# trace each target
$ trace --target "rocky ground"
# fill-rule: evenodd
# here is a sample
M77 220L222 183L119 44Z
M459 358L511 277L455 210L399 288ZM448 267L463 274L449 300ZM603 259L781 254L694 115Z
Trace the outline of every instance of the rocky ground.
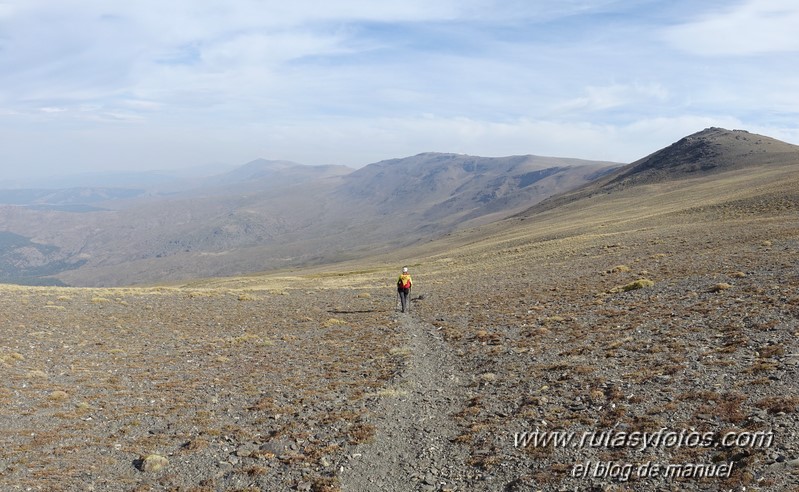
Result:
M98 290L8 287L1 292L3 327L0 333L0 365L4 375L0 388L0 424L2 444L0 455L1 490L338 490L338 469L348 463L345 451L374 437L374 427L369 421L369 404L400 370L403 359L395 323L390 322L393 306L382 305L362 292L241 292L222 290L130 289Z
M720 227L704 221L589 237L554 240L552 245L507 245L501 267L496 258L472 256L474 269L453 275L449 283L432 286L431 301L417 311L424 320L438 328L471 377L465 405L452 414L461 429L456 441L469 448L468 466L478 481L470 481L463 490L799 490L799 425L797 421L799 360L799 232L792 221L755 220ZM565 444L539 441L572 432L577 437ZM648 446L640 442L646 432L651 436Z
M705 213L674 221L536 241L507 241L490 249L466 250L411 266L415 281L413 311L402 316L395 309L390 270L360 274L358 282L335 277L299 279L278 288L199 287L131 289L1 288L0 483L1 490L190 491L299 491L788 490L799 488L799 380L799 233L794 216L734 218L720 222ZM573 433L573 440L557 443L540 441Z

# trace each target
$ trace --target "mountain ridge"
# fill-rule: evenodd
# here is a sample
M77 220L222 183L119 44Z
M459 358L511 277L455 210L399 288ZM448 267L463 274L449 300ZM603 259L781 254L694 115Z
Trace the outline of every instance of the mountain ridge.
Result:
M743 130L731 130L715 127L710 127L685 137L665 147L582 186L543 201L522 212L522 216L529 216L595 195L611 193L626 188L643 185L653 185L664 182L714 175L720 173L799 160L799 146Z
M700 175L747 167L754 165L765 165L772 161L774 156L779 156L786 153L799 153L799 147L791 144L743 130L728 130L721 128L711 127L683 138L669 146L632 163L618 172L609 183L617 183L624 184L629 182L646 183L665 179Z

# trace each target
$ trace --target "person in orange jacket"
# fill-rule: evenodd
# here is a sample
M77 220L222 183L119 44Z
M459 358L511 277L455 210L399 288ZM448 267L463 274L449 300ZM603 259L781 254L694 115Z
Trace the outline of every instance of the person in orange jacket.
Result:
M398 293L401 303L401 309L404 314L409 307L408 303L412 284L412 279L407 267L403 267L402 272L397 281L397 287Z

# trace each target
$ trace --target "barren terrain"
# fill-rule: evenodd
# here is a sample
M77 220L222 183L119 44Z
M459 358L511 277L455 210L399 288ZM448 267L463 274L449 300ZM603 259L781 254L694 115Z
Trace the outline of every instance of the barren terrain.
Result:
M104 289L5 286L1 290L0 368L5 376L0 384L0 486L3 490L190 491L262 490L359 491L601 491L796 490L799 486L799 346L799 173L794 162L632 187L609 195L599 194L404 250L401 254L278 274L202 280L174 286ZM414 278L412 312L396 313L393 281L401 264L409 265ZM567 436L575 438L559 443L538 440Z

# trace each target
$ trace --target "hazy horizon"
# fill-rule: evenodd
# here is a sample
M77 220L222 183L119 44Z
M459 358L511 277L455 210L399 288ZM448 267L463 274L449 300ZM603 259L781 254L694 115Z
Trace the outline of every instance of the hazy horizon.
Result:
M4 170L0 182L86 173L155 170L172 172L200 167L226 169L257 159L288 160L308 165L335 164L358 168L377 161L432 151L491 156L528 154L630 163L687 135L711 126L746 130L799 144L798 40L792 33L799 20L799 6L786 0L678 2L587 1L493 2L484 0L429 2L367 2L343 0L322 5L303 1L290 4L245 0L199 5L186 0L165 4L148 0L126 5L79 1L14 0L0 3L0 146Z

